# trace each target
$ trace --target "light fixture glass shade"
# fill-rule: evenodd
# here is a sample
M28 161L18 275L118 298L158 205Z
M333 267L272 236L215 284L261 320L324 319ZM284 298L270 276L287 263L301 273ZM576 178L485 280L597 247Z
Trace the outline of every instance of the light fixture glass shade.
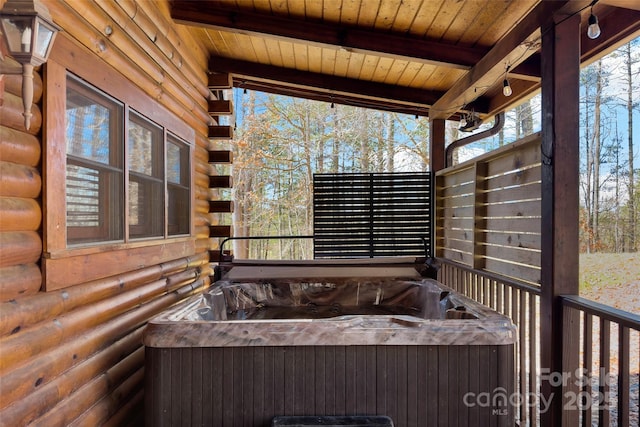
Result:
M507 97L511 96L513 92L511 87L507 79L505 78L503 82L503 95Z
M588 22L587 36L591 39L595 39L599 37L601 33L601 31L600 26L599 26L597 17L592 13L589 17Z
M42 58L43 62L48 58L55 36L57 32L56 29L47 23L41 20L36 20L36 32L35 37L37 37L35 41L36 43L34 51L34 55L36 55L41 58Z
M33 27L33 16L19 16L17 17L3 16L1 20L2 26L2 32L4 33L8 48L12 55L17 54L31 54Z
M15 0L8 0L0 12L0 23L11 56L17 61L23 64L40 65L46 61L56 35L60 28L52 22L46 7L37 1Z

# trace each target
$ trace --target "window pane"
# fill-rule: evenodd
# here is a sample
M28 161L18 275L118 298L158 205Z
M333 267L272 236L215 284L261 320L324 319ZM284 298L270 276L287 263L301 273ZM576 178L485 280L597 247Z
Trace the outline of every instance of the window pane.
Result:
M70 227L96 227L100 225L99 206L100 197L99 176L99 171L97 170L71 164L67 164L67 180L66 189L67 211L67 225Z
M169 235L190 234L190 203L191 197L190 184L190 154L189 147L175 138L169 137L167 145L167 178L168 182L167 186L168 198L168 225Z
M131 238L137 238L160 237L164 236L164 181L163 136L162 129L151 122L132 112L128 123L129 195L129 232Z
M122 209L123 205L122 137L120 132L122 120L122 105L70 76L67 80L66 121L67 172L66 185L67 211L67 242L72 244L119 240L123 239Z
M173 143L167 143L167 180L170 182L179 184L182 182L181 177L181 158L180 147Z
M133 113L130 118L128 130L129 144L129 166L130 170L150 176L161 177L163 168L162 161L162 130L158 127Z
M120 139L114 131L122 115L122 107L111 100L88 88L73 79L69 79L69 83L67 87L66 128L67 154L109 165L121 166L120 151L116 145L115 139Z
M129 184L129 226L131 238L160 237L164 235L164 219L163 192L163 182L151 180L137 175L131 174Z

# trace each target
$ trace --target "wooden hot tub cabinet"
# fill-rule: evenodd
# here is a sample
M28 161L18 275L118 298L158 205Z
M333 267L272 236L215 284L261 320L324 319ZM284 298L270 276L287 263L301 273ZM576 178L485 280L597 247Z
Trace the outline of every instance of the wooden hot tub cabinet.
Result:
M508 401L514 390L514 348L517 332L508 318L455 292L436 281L408 274L404 277L348 277L352 269L332 268L324 271L334 278L284 278L276 271L260 270L259 280L251 279L240 270L217 282L201 295L193 297L152 320L145 328L145 416L147 426L243 426L270 427L275 416L389 416L396 427L462 427L513 426L515 413ZM326 308L343 307L341 313L327 317ZM303 312L309 306L314 314Z
M419 346L307 346L196 348L146 348L145 414L147 426L243 426L270 427L273 417L283 415L388 415L397 427L468 426L512 426L514 416L512 407L466 406L464 402L465 393L492 393L502 387L507 396L514 392L514 345Z

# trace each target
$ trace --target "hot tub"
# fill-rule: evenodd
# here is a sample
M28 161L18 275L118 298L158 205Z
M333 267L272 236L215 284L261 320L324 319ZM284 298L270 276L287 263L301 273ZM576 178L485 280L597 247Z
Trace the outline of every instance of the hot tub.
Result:
M264 265L260 266L236 266L201 295L193 297L149 322L143 335L146 348L145 387L146 422L148 426L190 425L233 426L269 426L275 416L387 415L398 426L465 426L513 425L514 415L507 398L514 391L514 345L517 334L509 319L451 290L435 280L421 277L414 268L395 266L366 267L338 265L317 267Z

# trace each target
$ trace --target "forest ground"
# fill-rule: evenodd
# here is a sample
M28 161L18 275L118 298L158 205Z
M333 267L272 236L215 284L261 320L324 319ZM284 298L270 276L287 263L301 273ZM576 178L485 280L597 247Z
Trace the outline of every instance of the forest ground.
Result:
M640 253L625 253L621 254L609 253L580 254L580 296L636 314L640 314ZM631 400L630 405L631 425L638 425L639 413L638 403L639 385L639 357L637 345L632 344L630 367L630 388ZM611 357L613 380L613 385L617 380L618 356L617 327L612 327L611 334L612 353ZM612 387L610 400L613 425L617 425L617 391L616 386ZM597 356L599 349L599 326L596 321L594 325L594 351ZM638 343L638 333L632 333L631 343ZM593 378L594 386L597 391L597 378ZM595 411L593 415L597 418Z
M580 295L594 301L609 305L619 309L631 312L640 315L640 252L637 253L597 253L580 255Z

